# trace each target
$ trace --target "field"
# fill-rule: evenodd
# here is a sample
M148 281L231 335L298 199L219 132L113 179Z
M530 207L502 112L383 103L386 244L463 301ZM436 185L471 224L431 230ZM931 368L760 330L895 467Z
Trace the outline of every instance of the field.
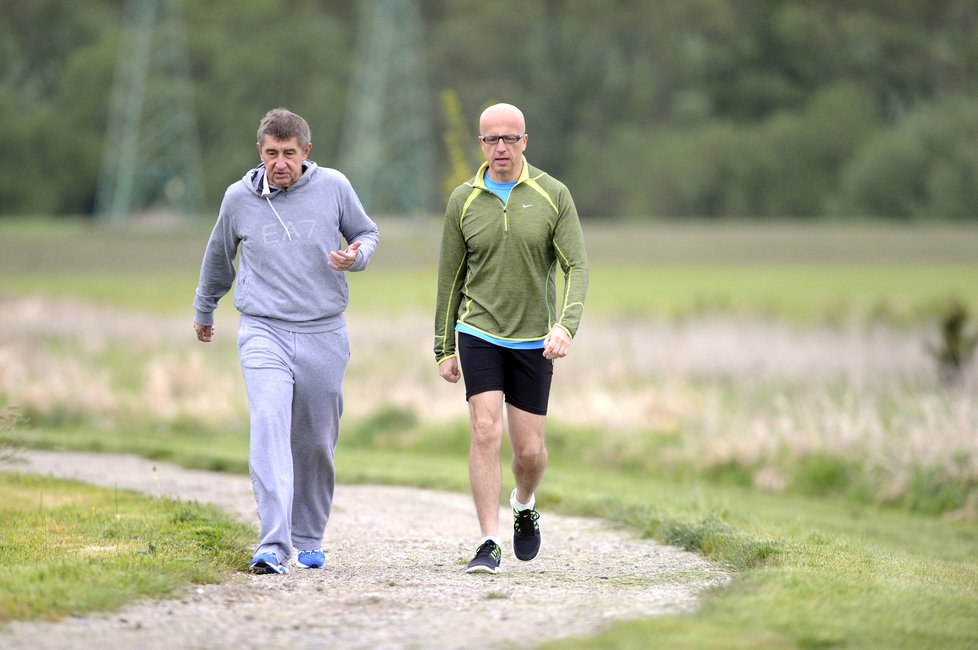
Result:
M820 224L699 222L642 224L598 222L586 226L593 276L584 323L570 357L558 363L547 439L553 464L545 488L548 507L612 517L655 536L698 550L744 573L732 587L715 595L693 620L649 622L588 643L618 645L653 630L664 639L727 637L749 648L772 638L771 647L826 645L918 647L978 644L976 573L965 568L978 551L978 373L973 362L953 381L942 380L937 354L947 342L940 329L953 300L978 316L978 227L965 225ZM204 347L193 339L190 306L207 229L149 225L111 232L79 222L0 222L0 404L14 405L29 422L16 431L23 444L139 453L203 467L246 472L246 404L234 347L236 316L228 298L218 314L216 343ZM461 391L438 380L429 348L439 224L406 220L381 223L382 245L370 271L349 276L354 298L349 315L353 353L346 384L347 410L339 462L345 480L415 483L464 490L465 412ZM859 630L857 611L867 611L874 628Z
M598 222L588 228L592 280L585 323L572 355L558 365L550 443L556 451L606 467L631 467L683 477L704 477L770 490L836 494L936 513L975 507L978 499L978 442L975 435L974 367L953 388L940 383L936 353L943 345L939 327L945 306L954 298L978 315L978 228L962 226L822 225L705 223L640 225ZM5 225L0 252L0 290L6 294L4 356L0 361L0 393L37 425L98 424L103 436L122 425L167 430L244 431L246 407L234 352L235 314L227 298L218 317L218 344L199 346L190 334L191 301L206 230L152 226L109 232L86 224L20 221ZM354 295L350 315L354 354L347 381L350 425L364 429L391 418L400 425L390 444L398 446L454 444L457 452L467 445L457 391L436 378L429 350L438 223L401 220L384 223L382 246L370 271L349 276ZM406 435L404 421L416 423L418 433Z

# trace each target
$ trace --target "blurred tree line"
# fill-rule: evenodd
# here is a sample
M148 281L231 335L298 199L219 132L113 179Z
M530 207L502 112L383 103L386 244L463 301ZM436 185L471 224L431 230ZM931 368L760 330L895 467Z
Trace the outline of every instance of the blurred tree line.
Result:
M505 100L523 107L531 134L526 157L568 183L585 217L864 216L907 219L978 219L978 4L973 0L822 0L493 0L420 0L424 29L424 57L436 134L446 129L439 94L446 88L457 93L468 130L470 164L478 163L477 116L488 103ZM208 208L216 209L225 188L257 160L253 139L258 120L268 107L284 105L308 117L314 136L313 160L328 166L338 166L351 74L357 50L358 5L352 0L184 0ZM81 214L93 209L120 30L123 0L5 0L0 17L1 58L0 121L6 142L0 162L0 214ZM440 185L451 158L442 148L429 182Z

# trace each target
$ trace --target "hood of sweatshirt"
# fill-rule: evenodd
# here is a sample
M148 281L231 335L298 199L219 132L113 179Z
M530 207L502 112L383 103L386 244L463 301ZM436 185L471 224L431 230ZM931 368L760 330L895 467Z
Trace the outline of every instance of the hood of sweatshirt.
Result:
M312 174L318 169L318 164L310 160L305 160L302 164L302 173L297 181L291 187L284 189L276 188L268 184L266 173L266 166L263 162L245 174L242 180L255 194L261 197L270 197L274 196L280 192L287 192L295 188L308 182Z

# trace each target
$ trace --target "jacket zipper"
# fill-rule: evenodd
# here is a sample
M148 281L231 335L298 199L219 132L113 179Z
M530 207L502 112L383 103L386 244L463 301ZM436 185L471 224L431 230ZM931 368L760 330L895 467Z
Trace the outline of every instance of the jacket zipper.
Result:
M504 235L509 236L508 211L508 200L505 202L497 195L486 188L482 188L487 192L493 196L502 203L504 222ZM512 195L512 189L510 193L510 199Z

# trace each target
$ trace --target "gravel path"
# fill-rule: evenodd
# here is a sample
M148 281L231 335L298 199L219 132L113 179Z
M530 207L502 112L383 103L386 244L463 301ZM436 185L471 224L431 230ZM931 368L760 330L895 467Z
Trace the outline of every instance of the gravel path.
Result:
M46 623L15 622L0 632L3 649L56 649L287 648L458 648L527 647L546 640L593 634L613 620L689 612L695 608L699 590L726 582L730 578L718 567L691 553L638 538L598 520L541 513L542 553L530 563L517 562L506 543L501 571L498 575L467 575L462 568L473 551L477 533L474 509L467 495L397 487L338 485L327 535L327 570L291 570L287 576L255 576L243 572L224 584L192 587L178 600L138 602L117 613ZM209 501L248 523L258 526L248 477L189 470L130 456L31 451L21 454L24 463L3 467L182 499ZM503 511L501 523L511 517Z

